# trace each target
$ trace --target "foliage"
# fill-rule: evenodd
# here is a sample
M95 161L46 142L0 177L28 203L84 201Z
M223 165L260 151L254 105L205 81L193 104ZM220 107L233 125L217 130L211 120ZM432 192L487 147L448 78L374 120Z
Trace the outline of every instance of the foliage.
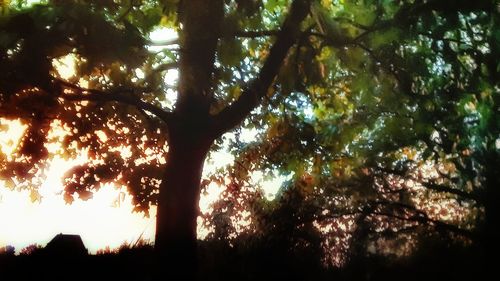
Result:
M43 247L37 244L32 244L27 246L22 249L21 250L19 254L22 255L35 255L41 253L41 251L43 248Z
M230 183L216 207L229 217L238 219L246 210L251 212L252 227L245 231L255 234L270 231L285 221L295 226L274 235L299 238L290 234L314 223L329 230L323 241L335 265L339 261L335 251L347 251L354 255L368 253L368 249L382 253L390 248L410 247L416 237L425 237L434 232L477 241L477 225L484 213L486 189L496 189L495 184L488 187L487 173L498 166L498 63L498 39L492 38L498 18L498 11L493 2L485 1L473 5L462 2L452 7L444 7L432 1L419 3L364 1L344 1L333 5L327 4L320 14L329 13L334 20L329 28L343 28L341 42L332 41L332 32L317 23L287 58L274 90L278 93L265 100L262 110L251 116L243 126L247 129L260 128L258 138L250 142L234 140L230 149L236 156L236 164L212 177L220 182L229 177ZM255 170L292 176L291 180L283 185L276 200L270 203L261 195L248 196L245 191L252 185L250 175ZM229 220L221 221L216 210L205 222L232 231L224 237L233 237L236 231ZM290 217L278 212L284 208L291 208ZM300 204L289 194L300 194ZM401 241L392 246L386 240Z
M205 226L216 229L208 238L233 243L239 235L254 235L277 247L321 251L326 264L341 264L348 259L371 252L400 255L410 253L419 238L440 234L463 241L478 241L482 225L498 221L498 180L493 171L499 164L499 120L498 116L500 31L499 4L493 0L456 0L452 5L445 1L353 0L326 1L246 0L223 1L223 10L201 19L214 34L198 29L190 9L196 10L184 1L128 1L53 0L29 7L20 3L2 4L0 47L0 113L3 118L20 120L28 127L14 155L0 154L0 177L24 183L20 187L36 189L27 180L41 175L53 157L74 157L84 148L89 158L88 163L73 168L65 175L66 201L71 202L75 193L85 200L106 181L126 186L134 197L137 210L147 211L150 205L156 203L169 148L167 139L177 132L171 122L188 130L192 140L204 131L204 125L192 124L207 118L214 123L216 139L211 152L226 150L234 156L235 162L206 177L205 183L216 182L225 186L222 199L214 205L214 212L203 216ZM267 201L251 176L258 171L268 175L289 176L274 201ZM179 32L179 39L167 42L151 42L149 32L159 28L170 28ZM68 56L76 60L76 73L66 79L55 69L56 61ZM163 76L171 67L180 69L180 80L172 87ZM250 226L240 231L236 222L247 218L249 213ZM49 142L61 143L62 149L50 152L45 145ZM303 16L292 5L311 7ZM66 129L64 134L54 136L54 126ZM254 132L256 137L249 142L242 136ZM200 114L208 106L209 117ZM176 93L177 99L170 99L168 93ZM187 107L188 117L181 115Z
M0 249L0 255L5 256L13 256L15 252L15 248L12 246L9 245L5 246L1 248Z

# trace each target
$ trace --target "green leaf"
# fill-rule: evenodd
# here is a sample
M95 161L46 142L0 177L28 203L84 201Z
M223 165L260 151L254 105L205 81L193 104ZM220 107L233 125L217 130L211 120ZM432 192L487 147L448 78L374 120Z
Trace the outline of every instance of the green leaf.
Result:
M218 56L219 61L224 65L232 67L233 66L238 66L242 58L242 44L240 40L234 39L228 40L222 40L219 47Z
M401 35L401 31L399 28L395 27L391 27L382 31L377 31L373 33L370 37L370 44L372 48L377 49L378 49L384 46L392 44L394 42L396 42L401 38L400 33Z

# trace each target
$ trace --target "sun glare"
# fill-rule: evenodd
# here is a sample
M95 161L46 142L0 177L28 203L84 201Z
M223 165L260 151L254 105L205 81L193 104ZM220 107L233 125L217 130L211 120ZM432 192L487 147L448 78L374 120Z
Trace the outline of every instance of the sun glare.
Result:
M84 152L74 159L66 160L56 156L50 163L50 167L46 173L46 181L36 189L34 198L32 190L20 190L16 188L9 189L0 181L0 246L13 245L17 252L31 244L37 244L44 245L54 236L59 233L71 233L80 234L87 248L93 253L106 247L115 248L126 242L131 243L140 238L152 241L155 229L155 207L150 210L151 216L147 219L142 213L133 213L132 199L125 187L118 187L111 184L105 184L87 201L80 200L75 195L75 201L71 204L66 204L63 198L63 187L61 181L62 174L73 166L84 163L88 158ZM2 130L0 137L0 148L4 154L8 155L15 150L25 128L19 121L9 121L2 119L1 124L8 130Z
M85 163L88 159L83 150L77 158L65 160L57 156L50 162L49 168L45 173L46 179L41 186L34 187L34 190L22 190L13 186L6 187L6 182L0 181L0 246L13 245L18 253L23 248L32 244L44 245L58 233L79 234L90 252L94 253L99 249L119 247L122 243L133 243L138 239L153 241L155 230L155 220L156 208L152 207L150 211L150 217L146 218L142 213L133 213L132 196L127 192L126 187L119 187L112 184L103 184L99 190L94 193L91 199L84 201L74 196L73 204L67 204L63 198L62 176L67 170L76 165ZM0 119L0 151L8 158L16 149L26 127L19 121ZM52 61L60 78L67 79L73 77L75 72L76 59L75 55L68 55ZM59 120L55 120L52 125L52 129L49 134L55 137L64 135L64 130L58 126ZM50 153L58 153L62 148L60 143L52 142L45 145ZM98 137L105 142L107 137L103 132L97 131Z
M0 151L6 155L10 155L15 149L17 145L17 140L19 140L23 134L26 128L19 120L13 121L7 120L0 117L0 132L5 131L10 132L7 134L0 134Z
M58 59L54 60L52 64L56 68L60 78L64 79L68 79L75 75L76 60L74 55L70 54L65 56Z
M127 192L126 187L121 187L110 184L104 184L90 199L84 202L75 195L73 204L66 204L63 198L64 187L61 182L62 175L73 166L85 163L88 159L84 150L77 157L70 160L66 160L56 155L50 163L50 168L45 172L46 180L41 186L35 187L36 193L29 190L21 190L15 187L10 189L0 180L0 247L8 245L14 246L17 252L32 244L44 245L58 233L80 234L90 253L96 253L99 249L119 247L122 243L134 243L137 239L154 240L156 207L151 207L149 219L140 213L133 213L132 196ZM0 149L6 156L14 152L21 138L26 127L19 121L11 121L0 119L1 123L0 138ZM252 181L263 189L268 200L272 200L286 177L276 177L272 180L265 180L262 173L256 172L252 177ZM235 159L229 152L222 150L211 154L206 163L204 171L205 176L224 166L231 164ZM202 213L212 212L212 203L221 197L224 187L211 183L200 198L200 209ZM52 129L49 134L54 137L64 135L64 131L57 120L52 123ZM208 229L199 222L198 235L201 240L209 234L214 229ZM62 148L60 143L48 143L47 147L51 153L58 154ZM104 143L107 139L106 134L101 131L95 132ZM236 223L243 227L246 222ZM126 154L126 148L122 149Z
M35 186L33 190L22 189L0 180L0 246L13 245L17 252L32 244L44 245L58 233L79 234L90 252L95 253L100 249L119 247L122 243L133 243L139 239L154 241L155 229L156 206L151 208L149 218L140 213L133 213L132 197L125 188L111 184L103 184L99 190L93 193L92 198L86 201L81 200L75 194L73 203L67 204L63 199L64 188L61 180L64 173L74 166L85 163L88 159L84 150L76 158L67 160L62 158L62 144L56 141L45 144L49 152L55 155L45 173L46 179L41 186ZM27 127L18 120L8 120L0 118L0 150L8 159L15 151ZM205 165L204 176L234 162L234 158L226 149L211 154ZM74 76L77 57L72 54L56 59L52 62L60 78L69 79ZM211 212L212 203L221 197L225 187L212 183L200 197L200 209L202 213ZM272 200L285 178L280 176L271 181L264 181L262 174L251 176L255 184L262 187L268 199ZM173 41L177 36L173 30L163 28L153 31L150 35L151 40L156 41L162 40ZM60 139L65 133L60 121L53 120L49 134L49 139ZM168 85L174 86L178 76L177 70L171 70L166 74L165 81ZM244 141L253 141L257 136L257 130L244 130L241 136ZM212 230L202 226L200 221L197 234L201 240ZM97 137L105 143L108 137L103 131L96 131ZM172 88L167 91L167 98L174 102L176 94ZM122 150L124 156L130 154L129 148L125 147L112 148ZM88 82L80 78L79 85L87 88ZM167 47L151 46L151 51ZM239 223L243 226L250 221ZM228 139L235 135L227 134Z

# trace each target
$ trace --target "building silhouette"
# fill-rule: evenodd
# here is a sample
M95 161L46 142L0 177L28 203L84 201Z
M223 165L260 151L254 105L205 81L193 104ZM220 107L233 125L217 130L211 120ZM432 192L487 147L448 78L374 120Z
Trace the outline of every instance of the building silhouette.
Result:
M44 250L46 254L57 256L83 256L88 255L88 251L85 247L80 235L64 234L60 233L53 238L46 246Z

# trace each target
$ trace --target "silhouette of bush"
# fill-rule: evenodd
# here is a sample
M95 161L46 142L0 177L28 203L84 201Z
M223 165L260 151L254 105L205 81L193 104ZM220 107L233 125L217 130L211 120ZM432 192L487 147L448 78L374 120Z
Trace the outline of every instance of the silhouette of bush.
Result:
M103 249L101 249L97 250L96 255L106 255L117 254L117 249L113 249L108 246L107 246Z
M10 245L6 245L8 246L0 247L0 256L13 256L15 253L15 247L14 247Z
M403 257L391 256L386 256L379 254L375 254L353 257L347 265L342 270L342 279L356 281L379 281L404 280L408 281L427 280L453 280L457 281L462 280L485 280L483 264L485 260L476 246L470 245L436 237L428 237L419 241L419 245L412 254Z
M34 255L39 254L43 251L43 247L40 245L36 244L32 244L25 247L26 248L21 249L20 254L21 255Z
M147 240L140 238L135 243L127 242L129 243L125 242L118 248L118 254L127 254L131 253L135 254L144 253L153 253L154 248L152 244L149 240Z
M446 239L435 238L419 241L419 246L410 256L404 257L388 256L380 254L360 255L354 256L343 268L323 267L317 252L310 248L304 247L290 248L285 238L246 236L231 242L214 239L200 242L199 251L199 280L241 280L245 281L256 280L327 280L350 281L433 280L481 280L483 257L476 247L454 243ZM0 280L153 280L153 265L158 263L162 266L169 266L161 261L156 261L152 246L145 241L141 243L124 243L118 250L104 254L84 256L77 260L63 259L34 254L13 255L12 247L9 248L9 258L5 259L5 254L0 255ZM39 249L34 244L29 249Z

